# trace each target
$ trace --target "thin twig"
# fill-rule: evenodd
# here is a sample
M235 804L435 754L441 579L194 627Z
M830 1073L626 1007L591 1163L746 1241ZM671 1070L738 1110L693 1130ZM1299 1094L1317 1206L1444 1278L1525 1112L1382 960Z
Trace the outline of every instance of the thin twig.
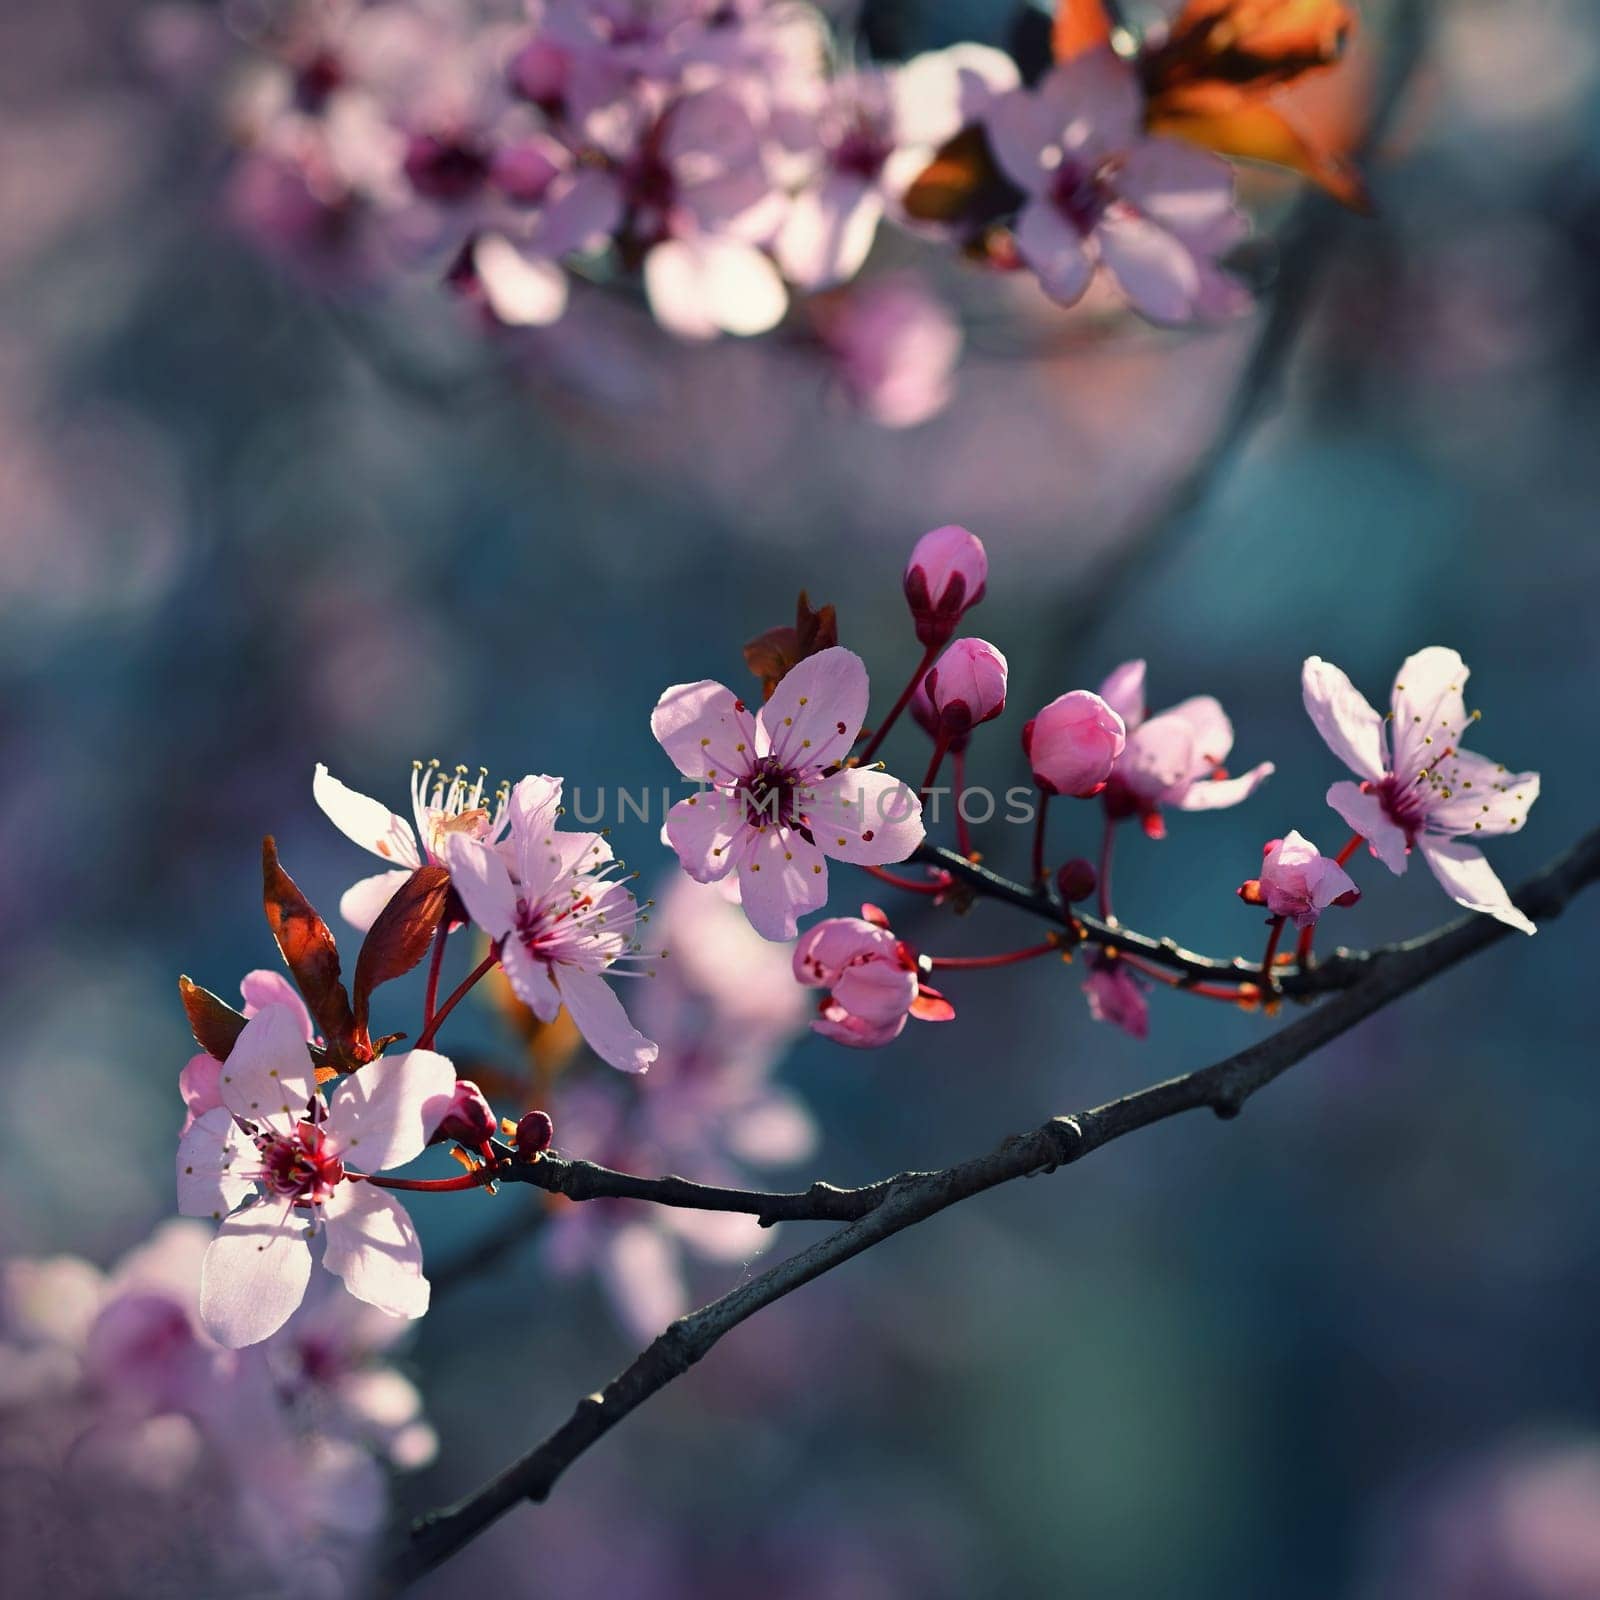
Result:
M585 1396L557 1431L456 1505L420 1517L399 1541L384 1574L391 1593L438 1566L521 1500L543 1501L568 1467L626 1416L705 1356L724 1335L762 1309L887 1238L967 1198L1015 1179L1056 1170L1136 1130L1203 1107L1225 1118L1235 1117L1249 1098L1284 1072L1380 1009L1508 935L1504 924L1473 914L1373 959L1359 981L1271 1036L1219 1062L1076 1115L1053 1118L1029 1133L1011 1137L990 1153L939 1171L905 1174L861 1190L829 1191L828 1207L864 1207L854 1221L674 1323L601 1392ZM1535 920L1553 920L1579 891L1600 877L1599 827L1516 893L1516 903Z

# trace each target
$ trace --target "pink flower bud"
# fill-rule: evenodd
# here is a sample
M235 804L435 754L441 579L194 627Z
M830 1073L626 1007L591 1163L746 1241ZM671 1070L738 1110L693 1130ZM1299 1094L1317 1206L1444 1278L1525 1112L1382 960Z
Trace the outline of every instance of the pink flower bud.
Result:
M999 715L1005 707L1008 662L1001 651L981 639L960 639L951 644L925 678L929 702L939 719L939 730L948 736L967 734L972 728Z
M1274 916L1292 918L1299 928L1309 927L1317 921L1322 911L1332 904L1353 905L1361 892L1339 863L1320 854L1310 841L1293 831L1282 839L1270 841L1266 846L1258 888L1265 905ZM1241 889L1241 898L1249 899Z
M1043 792L1087 798L1103 790L1113 765L1127 743L1124 721L1097 693L1075 689L1050 702L1023 728L1022 741L1036 783Z
M930 648L950 639L963 613L983 600L986 589L987 557L981 541L966 529L951 524L924 535L916 544L904 575L904 591L914 619L918 640Z
M1095 867L1084 858L1073 858L1064 863L1057 871L1056 880L1058 891L1063 901L1070 903L1086 899L1094 893L1098 881Z
M553 1139L553 1122L549 1115L540 1109L525 1114L517 1124L514 1141L518 1153L524 1156L533 1156L548 1149Z
M493 1112L481 1090L470 1080L458 1079L448 1105L429 1143L433 1144L452 1140L475 1151L496 1133L498 1125Z

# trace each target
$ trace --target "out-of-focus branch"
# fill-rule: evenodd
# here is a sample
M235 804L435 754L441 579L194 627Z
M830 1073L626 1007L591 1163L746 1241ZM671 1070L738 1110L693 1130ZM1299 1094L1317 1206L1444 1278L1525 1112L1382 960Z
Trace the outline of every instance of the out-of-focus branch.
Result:
M860 1190L827 1190L826 1215L835 1216L848 1207L862 1208L847 1225L671 1325L602 1391L583 1397L568 1420L534 1448L456 1505L419 1518L398 1540L384 1575L392 1593L442 1563L520 1501L545 1499L566 1468L625 1417L707 1354L723 1336L758 1311L906 1228L979 1193L1018 1178L1055 1171L1124 1136L1185 1112L1206 1108L1227 1119L1236 1115L1251 1096L1300 1061L1388 1004L1507 936L1507 927L1484 916L1468 916L1410 943L1375 953L1356 982L1272 1036L1218 1062L1076 1115L1054 1117L1031 1132L1011 1137L990 1153L939 1171L904 1174ZM1600 877L1600 829L1595 829L1516 893L1516 902L1533 919L1547 921L1559 916L1577 893ZM667 1198L699 1187L676 1180L627 1179L633 1198ZM590 1168L557 1192L597 1193L605 1169ZM759 1215L779 1196L750 1196ZM563 1163L566 1176L587 1164ZM647 1193L654 1182L665 1186L659 1195ZM703 1190L727 1198L736 1191Z

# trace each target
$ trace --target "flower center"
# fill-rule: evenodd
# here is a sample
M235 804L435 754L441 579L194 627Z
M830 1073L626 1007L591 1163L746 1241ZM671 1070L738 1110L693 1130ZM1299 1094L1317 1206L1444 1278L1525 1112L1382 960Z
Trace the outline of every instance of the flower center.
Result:
M328 1149L325 1132L311 1123L301 1122L289 1136L266 1132L258 1137L257 1146L261 1159L260 1182L270 1193L290 1199L295 1205L314 1206L325 1202L344 1178L343 1163Z
M1096 169L1082 166L1068 156L1063 159L1052 180L1050 194L1052 203L1080 234L1086 235L1092 232L1111 204L1112 196Z
M429 135L413 136L404 157L404 171L413 188L426 198L445 204L457 204L473 196L490 174L490 160L486 152L464 135Z
M499 838L506 826L510 787L503 781L491 797L486 793L487 768L479 768L475 779L469 782L467 767L460 765L447 775L436 758L425 765L418 760L413 763L412 792L413 810L422 844L430 858L437 861L449 836L459 834L476 841L491 843ZM494 804L492 811L484 802L492 797Z
M891 153L891 146L877 126L863 114L853 120L832 152L831 162L837 172L871 182L877 179Z
M740 781L737 790L743 821L759 830L770 826L793 827L801 823L797 775L784 767L776 757L768 756L760 759Z

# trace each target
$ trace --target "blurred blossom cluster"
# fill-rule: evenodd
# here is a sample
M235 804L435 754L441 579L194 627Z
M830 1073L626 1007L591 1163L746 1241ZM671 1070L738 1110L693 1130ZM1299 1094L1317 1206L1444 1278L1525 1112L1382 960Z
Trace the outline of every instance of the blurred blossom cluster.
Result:
M950 317L913 274L851 292L883 223L997 271L1030 270L1053 300L1073 306L1099 275L1138 313L1163 324L1234 314L1248 298L1220 263L1246 232L1227 161L1192 144L1150 134L1139 69L1103 44L1062 61L1036 86L1025 85L1011 55L970 41L896 62L856 63L852 45L819 10L793 0L539 0L524 10L487 0L282 0L237 14L252 53L227 109L240 152L229 183L228 211L249 234L322 286L350 296L420 279L451 291L492 329L543 327L559 321L577 293L643 298L659 325L685 340L768 333L785 320L793 297L826 296L797 327L835 363L844 393L887 427L918 424L943 406L962 340Z
M415 1387L390 1361L404 1322L361 1304L328 1281L272 1339L247 1351L223 1350L208 1336L197 1313L201 1269L211 1230L198 1222L169 1221L105 1273L78 1257L16 1258L0 1264L0 1467L7 1485L3 1509L8 1584L16 1594L54 1594L73 1600L107 1593L107 1573L137 1574L141 1593L241 1593L332 1598L353 1592L388 1508L385 1466L411 1470L429 1463L437 1447Z

